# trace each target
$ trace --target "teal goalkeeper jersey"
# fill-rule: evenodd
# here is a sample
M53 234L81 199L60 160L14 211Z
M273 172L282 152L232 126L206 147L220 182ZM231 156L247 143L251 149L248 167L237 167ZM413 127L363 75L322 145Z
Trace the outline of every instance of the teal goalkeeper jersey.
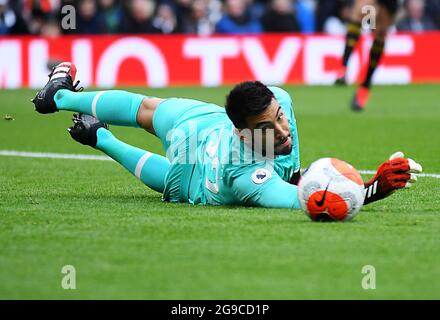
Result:
M236 133L233 125L223 108L210 104L186 113L179 122L181 127L185 127L189 131L187 124L192 120L196 122L198 132L204 132L197 139L197 146L194 153L190 155L195 160L193 165L186 165L178 164L176 159L172 160L172 168L167 179L168 186L164 194L164 199L171 201L187 201L196 204L231 205L240 205L285 208L299 208L296 186L288 183L294 173L300 170L298 137L292 102L288 93L278 87L269 87L283 110L289 122L292 138L292 150L289 155L278 156L273 159L265 158L254 153L249 146L240 140ZM181 190L179 199L174 199L168 193L174 180L174 184L179 181ZM189 139L184 140L185 145L190 144ZM182 173L181 167L185 168Z

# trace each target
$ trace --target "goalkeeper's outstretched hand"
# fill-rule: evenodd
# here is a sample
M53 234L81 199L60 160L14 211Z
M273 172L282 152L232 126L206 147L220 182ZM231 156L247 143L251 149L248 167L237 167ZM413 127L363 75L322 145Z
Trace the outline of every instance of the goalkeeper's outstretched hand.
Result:
M375 201L380 200L388 196L398 189L405 188L409 188L417 179L415 173L422 173L422 166L413 160L408 158L404 158L404 154L401 152L397 152L390 156L389 160L381 164L377 171L375 176L372 179L365 183L365 189L366 193L364 203L365 205Z

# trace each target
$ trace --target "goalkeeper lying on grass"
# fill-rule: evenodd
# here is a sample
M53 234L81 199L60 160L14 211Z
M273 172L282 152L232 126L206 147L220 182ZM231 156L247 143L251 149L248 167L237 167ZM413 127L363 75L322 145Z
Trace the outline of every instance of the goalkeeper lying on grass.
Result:
M33 101L37 112L46 114L61 111L78 112L74 116L74 125L68 131L76 141L100 150L118 162L150 188L163 194L163 200L173 202L187 202L195 204L238 205L280 208L299 208L296 184L300 177L300 165L298 135L291 97L282 88L268 87L259 82L243 82L232 89L228 95L225 108L209 103L188 99L173 98L165 99L118 91L81 92L74 83L77 67L66 61L54 68L45 87L39 92ZM366 192L365 204L385 198L397 189L408 187L417 179L413 173L422 171L422 167L411 159L405 159L402 153L398 153L380 166L374 178L365 183L365 188L374 187L370 192ZM107 124L142 128L160 139L166 151L165 157L129 145L117 139L108 129Z

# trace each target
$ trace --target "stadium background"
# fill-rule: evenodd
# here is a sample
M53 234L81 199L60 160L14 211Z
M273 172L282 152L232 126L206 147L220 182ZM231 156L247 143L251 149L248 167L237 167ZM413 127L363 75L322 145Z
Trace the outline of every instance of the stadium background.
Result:
M417 298L438 299L440 295L440 245L438 236L440 203L439 125L440 57L440 0L405 0L387 43L386 52L375 75L371 103L363 114L353 114L348 107L354 87L332 88L343 49L348 1L279 0L275 1L209 0L152 1L148 0L116 1L14 1L0 0L0 299L41 298L253 299L337 298L350 299ZM242 80L256 79L283 86L293 97L299 129L302 167L323 156L334 156L352 163L368 177L387 156L400 149L422 164L428 176L422 176L412 190L399 192L387 199L364 208L351 224L313 224L300 211L247 208L198 207L162 203L159 195L146 188L112 161L75 161L74 156L102 156L98 152L72 142L65 130L70 122L70 113L42 116L35 113L29 101L46 81L49 68L61 60L71 60L79 67L78 77L87 90L114 87L160 97L183 96L222 104L231 85ZM122 140L153 152L163 153L157 140L138 130L112 127L112 132ZM350 63L350 83L362 79L372 35L366 32ZM377 290L365 290L361 288L362 267L373 264L377 271ZM73 265L77 272L77 290L62 290L62 269L64 265ZM73 4L76 9L76 29L62 29L62 6Z
M44 84L48 67L60 61L73 61L78 67L83 86L111 87L117 85L146 85L152 87L183 85L215 86L234 83L246 79L257 79L272 84L294 83L317 84L332 84L335 79L344 45L345 22L350 1L273 0L267 1L229 0L223 4L217 0L171 1L134 0L121 2L105 0L61 1L10 1L2 0L0 26L0 41L2 58L0 62L0 87L12 88L29 87L38 88ZM432 44L440 42L440 36L437 30L440 16L439 1L410 0L404 2L386 46L384 58L374 77L374 84L401 84L439 81L440 65L431 62L439 56L439 47ZM368 61L372 38L367 34L350 61L348 78L350 82L358 81L363 77ZM69 10L63 13L62 7L74 3L74 24L63 29L63 19L67 19ZM32 35L24 38L15 35Z

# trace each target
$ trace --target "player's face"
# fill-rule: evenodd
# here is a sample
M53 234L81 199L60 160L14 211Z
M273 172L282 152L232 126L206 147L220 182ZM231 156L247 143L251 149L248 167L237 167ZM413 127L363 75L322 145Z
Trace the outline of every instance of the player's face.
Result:
M266 146L273 146L274 155L286 155L290 153L292 149L292 139L289 124L286 116L276 99L273 98L271 103L263 113L253 116L248 117L247 120L248 127L252 132L254 146L261 143L261 149L266 154Z

